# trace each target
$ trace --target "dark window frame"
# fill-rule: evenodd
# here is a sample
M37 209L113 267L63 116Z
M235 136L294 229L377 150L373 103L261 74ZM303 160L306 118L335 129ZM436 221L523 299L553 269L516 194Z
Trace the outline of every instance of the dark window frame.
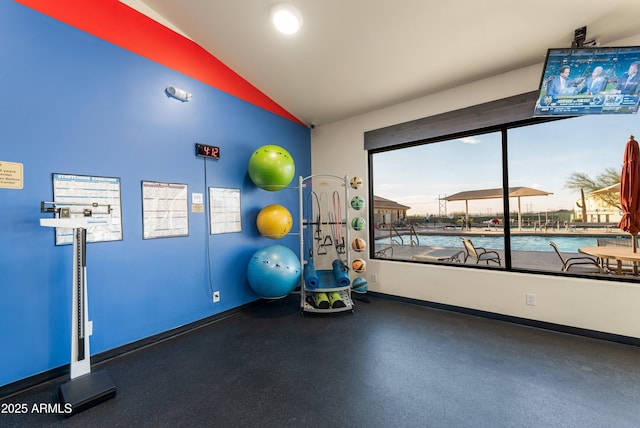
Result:
M502 137L503 208L505 213L510 212L508 192L508 147L507 134L510 129L540 124L546 122L570 118L573 116L539 118L533 116L534 109L538 94L534 91L449 112L365 132L364 137L364 147L368 154L369 201L373 201L374 188L373 155L389 151L493 132L500 132ZM500 268L487 268L498 271L531 273L539 275L568 276L581 277L598 280L611 280L611 278L565 272L543 271L514 268L511 261L511 230L507 226L504 230L504 266ZM370 259L399 261L409 263L434 264L443 264L438 262L404 260L375 257L375 229L370 226L369 231L369 255ZM482 266L446 264L449 266L476 269L488 269ZM369 218L373 218L373 204L368 205ZM638 283L631 279L615 278L616 281Z

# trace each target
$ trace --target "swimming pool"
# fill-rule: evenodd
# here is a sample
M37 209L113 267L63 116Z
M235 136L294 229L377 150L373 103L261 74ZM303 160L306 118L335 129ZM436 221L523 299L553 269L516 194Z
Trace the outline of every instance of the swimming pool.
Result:
M553 250L549 243L554 242L562 252L574 253L578 253L578 248L588 246L596 246L596 239L604 236L573 236L551 235L511 235L511 249L514 251L537 251L552 252ZM419 235L419 246L461 247L462 243L458 235L437 235ZM476 247L483 247L489 249L504 250L504 237L500 235L496 236L486 235L466 235ZM389 237L376 239L376 244L392 244ZM401 235L403 241L406 245L412 241L409 235ZM615 236L607 236L608 239L615 239ZM396 237L396 244L400 241Z

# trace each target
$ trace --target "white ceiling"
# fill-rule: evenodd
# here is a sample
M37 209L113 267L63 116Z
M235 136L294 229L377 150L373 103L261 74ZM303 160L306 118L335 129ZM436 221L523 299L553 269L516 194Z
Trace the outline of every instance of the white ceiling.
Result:
M120 0L188 36L303 122L321 125L522 67L543 62L548 47L570 47L576 27L588 26L587 40L596 39L602 46L640 33L640 2L636 0L463 0L451 1L417 0ZM293 37L278 34L270 23L271 7L283 1L295 6L303 17L302 30Z

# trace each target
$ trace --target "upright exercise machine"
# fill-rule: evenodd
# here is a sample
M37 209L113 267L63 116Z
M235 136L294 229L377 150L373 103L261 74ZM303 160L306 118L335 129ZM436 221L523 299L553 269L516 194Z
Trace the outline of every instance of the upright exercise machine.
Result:
M102 217L93 217L94 210L103 208L110 214L111 207L94 203L87 206L81 206L81 216L72 215L73 209L78 206L69 203L59 204L52 202L41 202L41 213L54 213L54 218L40 218L40 225L44 227L69 228L73 230L72 318L71 345L70 380L59 387L59 398L65 409L70 405L70 415L80 412L99 403L115 397L116 387L107 372L103 370L91 372L89 338L92 333L92 323L88 317L87 281L86 272L86 236L88 228L108 225L111 219Z

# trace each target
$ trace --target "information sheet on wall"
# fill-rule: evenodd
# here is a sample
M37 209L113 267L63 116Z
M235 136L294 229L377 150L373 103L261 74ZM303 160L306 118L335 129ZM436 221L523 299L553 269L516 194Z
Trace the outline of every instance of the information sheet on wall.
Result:
M210 222L210 234L217 234L237 232L241 232L241 197L240 189L226 188L217 188L209 187L209 194Z
M189 231L188 226L188 186L185 184L147 181L142 181L143 215L143 239L151 239L158 238L188 236Z
M0 188L15 189L23 189L24 185L24 167L22 163L4 161L0 160Z
M87 242L97 242L122 240L121 199L120 178L65 174L53 173L53 182L54 200L59 207L69 203L71 217L81 217L85 215L84 209L90 209L92 218L110 218L109 225L87 228ZM56 245L64 245L73 243L73 230L69 228L56 228Z

